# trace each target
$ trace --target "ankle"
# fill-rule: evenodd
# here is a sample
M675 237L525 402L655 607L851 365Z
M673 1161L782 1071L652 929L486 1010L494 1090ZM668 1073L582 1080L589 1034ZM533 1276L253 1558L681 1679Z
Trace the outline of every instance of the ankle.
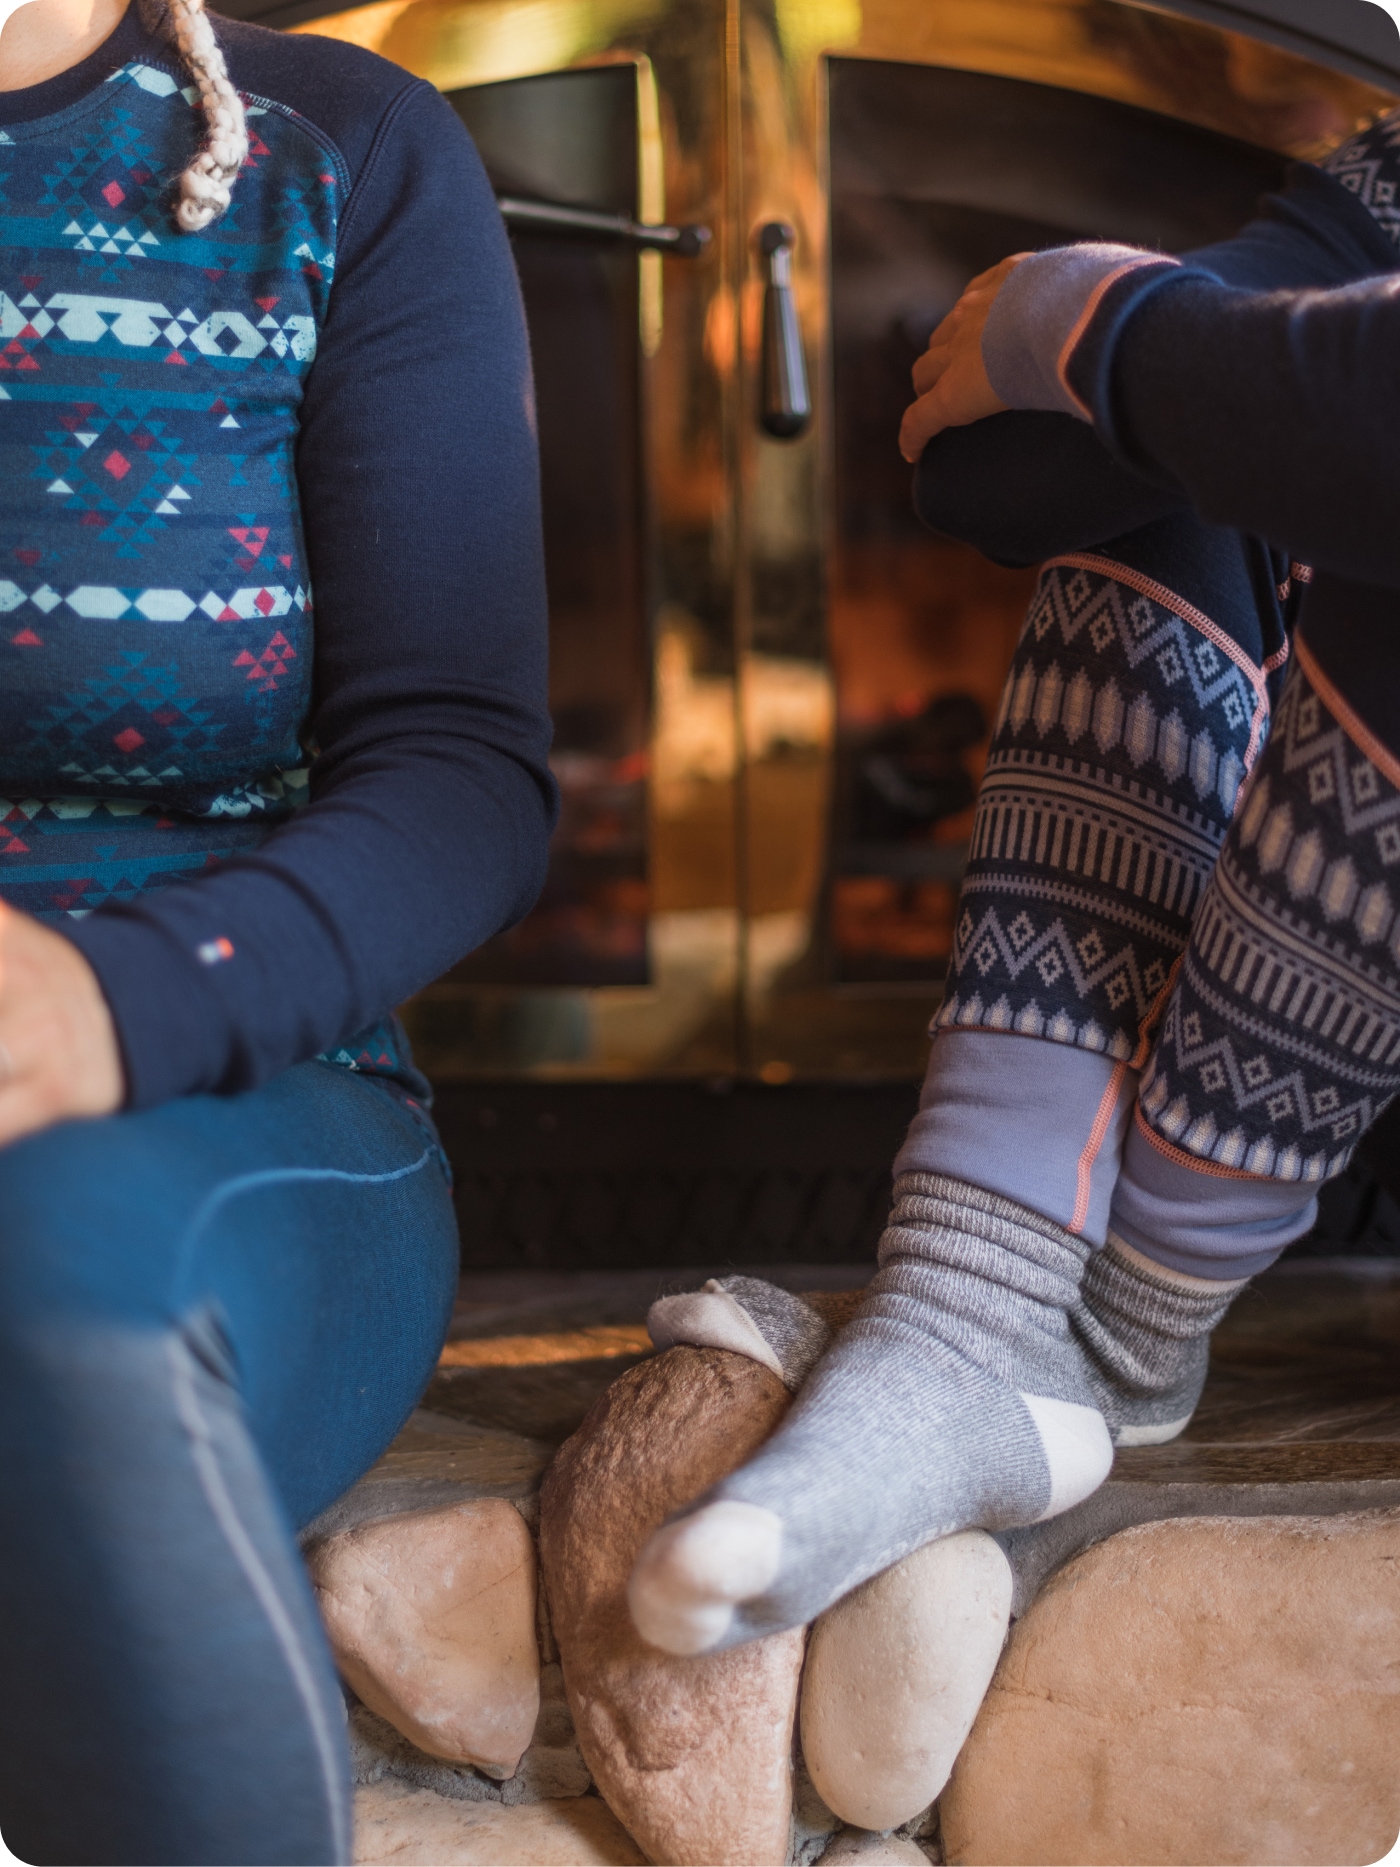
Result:
M1245 1287L1250 1280L1248 1276L1223 1279L1188 1273L1162 1263L1131 1245L1115 1232L1110 1231L1105 1249L1132 1269L1140 1277L1170 1289L1197 1293L1206 1298L1231 1298Z

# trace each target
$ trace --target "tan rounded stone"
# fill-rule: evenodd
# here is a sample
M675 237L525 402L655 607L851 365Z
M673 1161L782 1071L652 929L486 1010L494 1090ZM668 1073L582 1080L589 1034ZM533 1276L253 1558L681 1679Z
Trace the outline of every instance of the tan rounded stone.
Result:
M866 1294L864 1289L837 1292L811 1291L803 1293L803 1300L819 1314L834 1331L844 1328L854 1317Z
M968 1531L925 1546L862 1585L817 1620L811 1632L801 1695L801 1749L815 1787L834 1814L864 1830L889 1830L910 1821L937 1798L973 1723L1002 1650L1011 1616L1011 1567L997 1543L982 1531Z
M906 1837L889 1834L868 1832L848 1827L838 1832L819 1859L818 1867L928 1867L929 1857L911 1840Z
M355 1867L641 1867L645 1859L602 1800L592 1796L518 1807L459 1801L391 1780L364 1787L355 1793Z
M536 1636L536 1563L532 1539L518 1511L504 1500L487 1499L372 1521L313 1546L307 1560L337 1665L363 1702L425 1752L455 1762L471 1763L496 1777L510 1777L531 1739L540 1706L540 1664Z
M651 1861L673 1867L780 1867L787 1857L792 1807L791 1746L803 1646L800 1629L715 1655L677 1659L643 1643L628 1614L625 1584L642 1545L667 1516L747 1459L779 1422L791 1399L779 1378L755 1362L723 1350L676 1347L627 1372L601 1398L548 1473L541 1499L541 1557L552 1621L580 1747L600 1790Z
M1132 1528L1085 1552L1054 1577L1017 1627L939 1808L948 1863L1104 1867L1201 1867L1202 1862L1333 1867L1377 1861L1393 1847L1400 1823L1400 1511L1323 1518L1183 1519Z

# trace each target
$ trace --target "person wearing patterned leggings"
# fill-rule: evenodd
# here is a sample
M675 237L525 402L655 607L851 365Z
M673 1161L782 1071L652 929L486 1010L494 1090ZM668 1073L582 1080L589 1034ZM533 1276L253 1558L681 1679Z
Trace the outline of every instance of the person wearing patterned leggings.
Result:
M721 1648L807 1621L920 1545L969 1527L1000 1531L1057 1515L1102 1483L1116 1444L1160 1442L1183 1430L1200 1393L1210 1332L1240 1287L1312 1224L1317 1196L1400 1085L1400 536L1392 508L1400 439L1400 116L1383 121L1318 169L1302 167L1238 239L1182 259L1100 244L1018 256L977 280L930 341L901 437L927 519L1007 562L1045 560L995 724L922 1105L896 1164L895 1206L861 1310L807 1371L786 1421L748 1464L687 1506L644 1548L629 1586L633 1617L647 1638L678 1653Z

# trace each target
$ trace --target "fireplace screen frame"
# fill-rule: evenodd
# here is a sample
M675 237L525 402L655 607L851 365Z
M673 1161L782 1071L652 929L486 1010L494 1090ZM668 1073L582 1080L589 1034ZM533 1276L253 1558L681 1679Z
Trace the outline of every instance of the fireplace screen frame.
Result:
M636 264L636 353L645 491L641 580L649 641L650 742L646 749L647 982L589 985L520 980L483 955L417 997L405 1010L419 1060L438 1081L486 1078L891 1079L921 1074L938 977L843 962L833 824L850 804L852 759L886 757L878 732L853 738L840 609L843 599L837 355L834 339L830 80L834 61L883 62L1027 83L1137 109L1280 156L1315 157L1400 96L1400 50L1350 18L1360 0L1326 0L1347 27L1332 41L1262 17L1270 2L1143 7L1127 0L612 0L391 0L333 13L316 0L298 0L264 18L365 44L447 91L608 65L629 67L637 82L637 222L702 223L715 237L695 259L645 252ZM775 273L755 234L778 222L792 227L791 290L812 390L813 420L796 438L777 439L761 425L765 299ZM982 577L1004 635L1027 591L1025 572ZM911 868L956 888L957 858L923 856Z

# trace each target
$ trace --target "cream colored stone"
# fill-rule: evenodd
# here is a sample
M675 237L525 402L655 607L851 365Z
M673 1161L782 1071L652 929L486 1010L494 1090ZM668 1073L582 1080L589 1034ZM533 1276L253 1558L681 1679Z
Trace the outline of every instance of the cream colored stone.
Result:
M550 1469L541 1497L541 1560L578 1740L597 1785L651 1861L671 1867L781 1867L787 1856L792 1810L791 1743L803 1649L800 1629L715 1655L676 1659L644 1644L628 1616L625 1589L638 1550L668 1515L748 1458L783 1416L790 1398L778 1377L756 1363L724 1350L676 1347L628 1372L604 1394Z
M861 1586L817 1620L811 1633L801 1695L801 1744L808 1771L824 1802L845 1821L865 1830L889 1830L910 1821L937 1798L973 1723L1002 1650L1010 1619L1013 1576L1001 1548L984 1532L968 1531L925 1546Z
M354 1861L358 1867L641 1867L644 1857L604 1803L597 1796L516 1807L457 1801L389 1779L356 1791Z
M948 1863L1107 1867L1200 1867L1204 1863L1305 1867L1377 1862L1400 1834L1400 1510L1324 1518L1184 1519L1127 1529L1079 1556L1054 1577L1015 1629L988 1696L941 1801L942 1834Z
M838 1832L821 1856L817 1867L928 1867L929 1857L910 1839L898 1835L868 1832L857 1828L847 1827Z
M557 1662L542 1667L540 1679L541 1709L531 1740L514 1774L504 1781L494 1780L472 1766L428 1755L361 1702L350 1707L348 1721L353 1781L366 1785L387 1775L456 1800L493 1801L509 1805L568 1799L586 1794L592 1787L591 1775L578 1747L564 1691L561 1668Z
M362 1701L428 1754L509 1778L530 1741L540 1707L540 1666L536 1635L536 1562L531 1536L516 1508L501 1499L484 1499L368 1522L312 1547L307 1558L337 1665Z

